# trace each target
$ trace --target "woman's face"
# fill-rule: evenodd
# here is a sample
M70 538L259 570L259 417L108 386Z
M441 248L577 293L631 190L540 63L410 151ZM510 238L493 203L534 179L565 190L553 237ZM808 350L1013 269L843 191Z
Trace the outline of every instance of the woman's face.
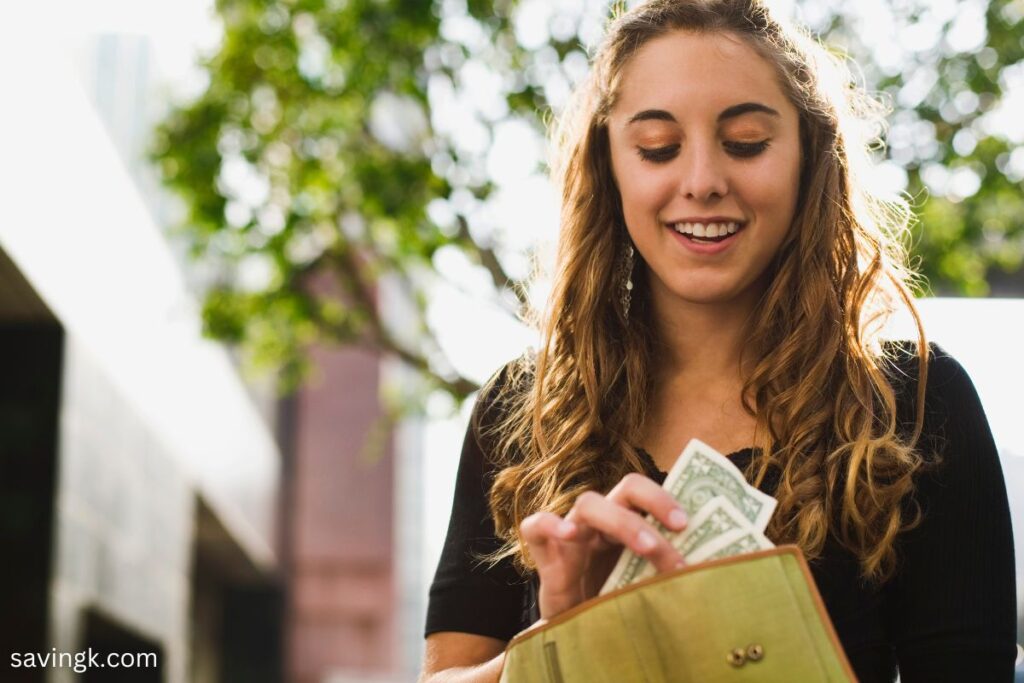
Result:
M677 31L647 42L624 67L618 99L610 114L609 135L613 172L620 192L627 229L639 253L650 267L652 296L657 311L679 302L720 304L758 296L765 283L759 281L791 225L796 206L801 160L798 113L783 93L772 66L738 38L724 33L703 34Z

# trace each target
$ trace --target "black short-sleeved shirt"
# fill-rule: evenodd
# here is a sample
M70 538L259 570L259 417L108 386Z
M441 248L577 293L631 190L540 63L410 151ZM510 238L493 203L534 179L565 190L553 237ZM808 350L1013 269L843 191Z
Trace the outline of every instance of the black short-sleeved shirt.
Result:
M866 584L859 578L857 559L830 537L821 559L809 564L817 586L853 669L862 683L894 682L898 666L902 683L1013 681L1016 597L1014 551L1007 494L994 440L975 388L962 366L938 346L932 343L925 404L925 423L919 447L925 454L942 452L942 464L919 475L915 497L925 515L921 524L897 539L901 564L896 577L882 586ZM509 559L488 570L472 558L500 547L486 503L494 470L471 425L463 444L449 529L429 596L425 633L452 631L484 635L507 641L538 618L535 577L521 577ZM897 395L899 421L909 429L913 425L918 370L914 343L893 341L901 359L889 371ZM474 419L484 414L503 380L504 368L474 408ZM753 454L750 449L728 455L742 471ZM660 483L665 476L648 457L646 474ZM765 477L760 490L773 496L778 477Z

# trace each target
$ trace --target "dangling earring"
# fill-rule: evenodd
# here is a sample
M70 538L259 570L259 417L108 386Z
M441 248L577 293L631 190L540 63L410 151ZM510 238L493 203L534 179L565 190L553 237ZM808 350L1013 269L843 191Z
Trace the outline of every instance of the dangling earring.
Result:
M631 292L633 288L632 276L634 264L634 249L631 241L627 241L625 255L621 265L620 286L621 290L620 299L624 317L628 319L631 299Z

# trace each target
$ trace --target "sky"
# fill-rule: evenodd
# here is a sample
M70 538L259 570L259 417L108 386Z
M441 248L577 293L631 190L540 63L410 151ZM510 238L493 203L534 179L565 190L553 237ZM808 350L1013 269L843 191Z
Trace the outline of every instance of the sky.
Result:
M47 23L49 30L80 38L101 33L133 34L148 38L165 82L177 96L185 98L199 93L206 82L195 65L197 55L208 53L219 45L222 31L213 11L213 0L138 1L134 0L90 0L86 3L75 0L59 0L46 3L23 3L18 12L37 13L36 18Z

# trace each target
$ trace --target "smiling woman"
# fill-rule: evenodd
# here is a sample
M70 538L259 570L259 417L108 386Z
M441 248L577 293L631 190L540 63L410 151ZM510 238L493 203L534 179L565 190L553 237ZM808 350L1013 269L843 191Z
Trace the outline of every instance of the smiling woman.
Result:
M739 38L727 33L670 33L650 40L623 69L619 94L607 122L613 172L621 197L625 226L634 245L649 268L651 301L655 319L671 325L670 318L692 318L695 308L718 302L745 315L764 291L763 273L788 231L795 212L801 166L799 114L782 89L771 64Z
M550 301L540 318L543 346L498 371L479 396L462 452L449 531L429 598L425 674L439 673L435 680L495 680L502 667L502 650L515 633L594 598L624 548L645 559L658 574L673 571L685 561L661 530L685 531L676 500L659 485L685 445L696 437L731 458L751 484L779 501L764 533L772 543L797 545L807 560L843 647L860 681L921 681L1008 680L1013 676L1015 589L1012 539L1005 485L989 427L972 382L958 362L926 338L908 286L913 281L900 240L910 219L906 204L877 198L862 180L879 112L839 63L801 30L783 25L758 0L650 0L616 18L556 131L554 175L563 190L559 250ZM915 319L916 341L883 342L879 334L898 303ZM686 680L684 662L674 680Z

